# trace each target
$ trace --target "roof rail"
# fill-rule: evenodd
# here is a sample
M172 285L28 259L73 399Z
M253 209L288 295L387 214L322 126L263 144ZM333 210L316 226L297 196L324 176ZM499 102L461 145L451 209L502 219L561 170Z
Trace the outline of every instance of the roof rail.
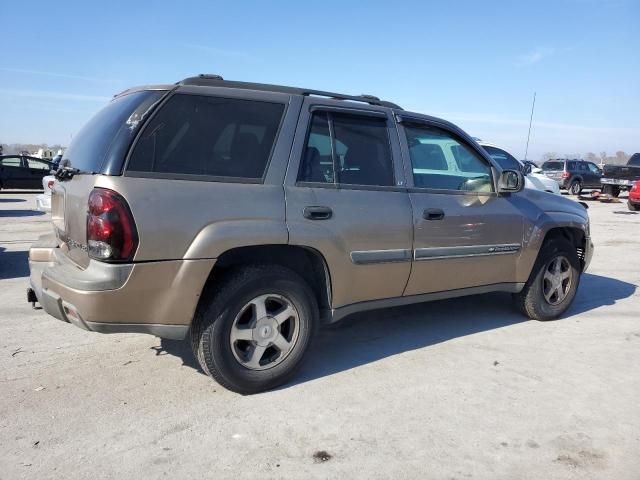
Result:
M361 95L350 95L318 90L284 86L269 84L224 80L222 76L213 74L201 74L195 77L190 77L177 82L176 85L212 86L253 90L285 93L297 95L312 96L318 96L341 100L355 101L402 110L400 106L391 102L380 100L377 96L363 94Z

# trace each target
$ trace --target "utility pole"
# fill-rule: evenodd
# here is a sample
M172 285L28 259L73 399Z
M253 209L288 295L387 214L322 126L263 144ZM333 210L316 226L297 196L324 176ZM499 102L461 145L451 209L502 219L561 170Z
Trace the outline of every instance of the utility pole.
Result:
M525 155L524 160L528 160L528 150L530 138L531 128L532 124L532 120L534 112L536 97L536 92L534 92L532 107L531 111L529 127L526 146Z

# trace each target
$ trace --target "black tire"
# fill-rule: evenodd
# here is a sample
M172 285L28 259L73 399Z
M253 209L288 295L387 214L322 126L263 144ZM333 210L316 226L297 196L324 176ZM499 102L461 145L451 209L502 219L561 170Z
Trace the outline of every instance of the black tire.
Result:
M620 191L620 187L612 185L604 185L602 189L602 193L609 195L615 198L619 197Z
M319 316L316 298L305 280L292 270L276 265L246 266L231 272L219 283L219 288L210 291L202 301L194 320L191 336L193 351L203 370L225 388L241 394L253 394L274 388L286 382L295 372L302 360L319 325ZM271 367L263 370L251 370L237 360L231 345L231 332L237 316L249 302L259 296L268 294L280 296L287 299L295 308L299 318L296 342L283 360Z
M513 295L515 306L526 316L531 319L544 321L556 319L566 311L574 300L580 280L581 268L575 247L566 240L557 238L546 241L540 251L529 278L521 292ZM556 305L550 304L545 298L543 288L543 278L552 261L562 256L568 260L572 276L569 288L564 299Z
M629 210L632 211L640 211L640 204L636 204L630 203L632 202L628 200L627 205Z
M570 194L574 195L578 195L581 193L582 189L582 183L578 180L573 180L568 189Z

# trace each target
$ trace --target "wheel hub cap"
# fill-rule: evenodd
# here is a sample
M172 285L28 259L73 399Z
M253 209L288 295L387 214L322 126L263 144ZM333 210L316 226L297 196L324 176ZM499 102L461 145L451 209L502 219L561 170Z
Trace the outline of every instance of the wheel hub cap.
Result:
M265 294L257 297L248 302L239 312L232 325L230 335L230 344L234 357L243 367L253 370L263 370L271 368L283 361L293 349L298 339L300 322L298 311L290 300L280 294Z
M570 261L564 256L557 256L547 264L542 281L543 293L546 302L554 306L559 304L565 300L569 294L572 286L572 278L573 276Z

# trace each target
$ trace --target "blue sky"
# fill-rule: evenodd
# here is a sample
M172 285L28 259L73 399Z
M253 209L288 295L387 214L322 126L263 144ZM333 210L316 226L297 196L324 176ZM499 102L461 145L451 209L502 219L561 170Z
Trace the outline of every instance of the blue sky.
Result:
M202 72L223 74L224 78L301 86L356 94L368 92L393 101L408 109L447 118L474 135L501 145L523 158L533 91L538 92L529 157L537 160L545 152L566 153L640 151L640 0L465 1L271 2L154 2L144 6L128 2L22 1L0 2L0 142L40 142L68 144L72 134L115 93L132 85L171 82Z

